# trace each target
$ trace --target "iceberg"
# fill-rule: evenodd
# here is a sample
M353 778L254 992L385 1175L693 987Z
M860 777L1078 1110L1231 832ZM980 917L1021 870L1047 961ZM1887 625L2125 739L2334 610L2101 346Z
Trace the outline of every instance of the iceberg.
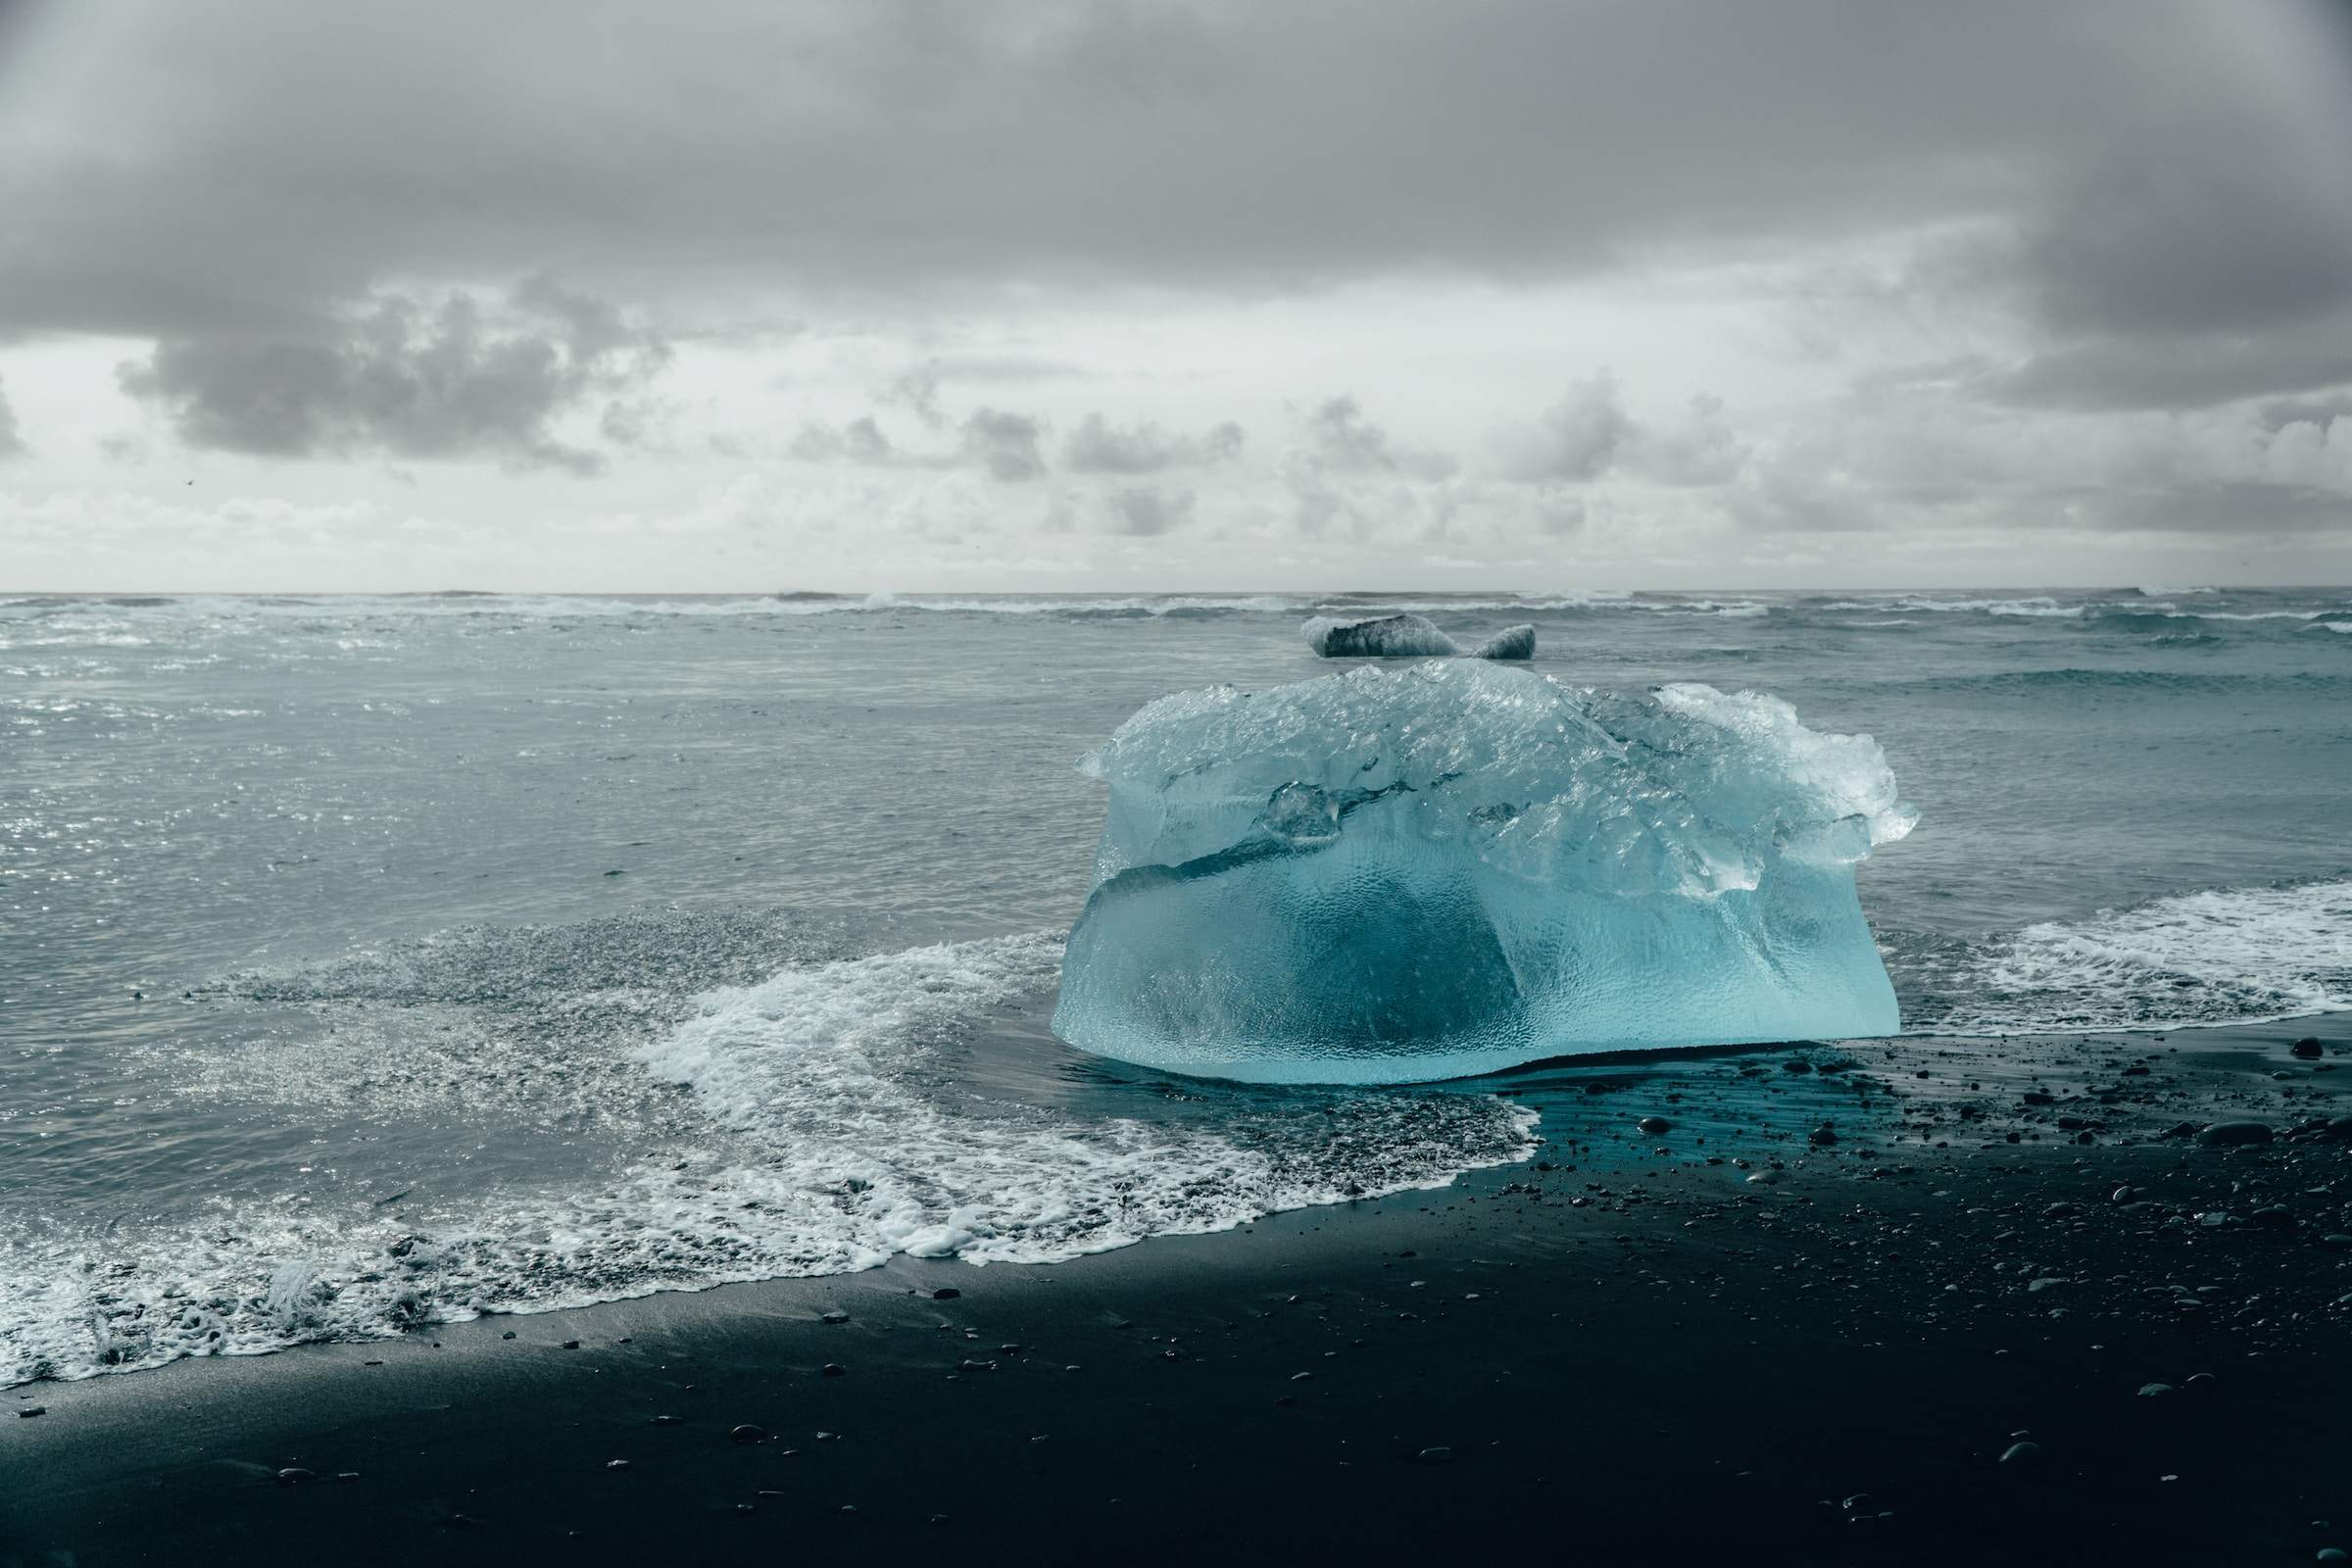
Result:
M1914 825L1880 747L1868 736L1814 733L1777 697L1680 683L1634 696L1573 687L1529 670L1475 661L1369 667L1252 693L1222 686L1168 695L1140 710L1079 766L1109 788L1092 891L1068 939L1054 1030L1075 1047L1161 1071L1262 1082L1395 1083L1472 1075L1555 1055L1620 1050L1883 1035L1897 1028L1896 1001L1855 894L1855 864Z
M1413 612L1353 620L1315 616L1301 628L1309 649L1322 658L1376 657L1382 658L1450 656L1459 652L1456 642L1427 618Z
M1505 628L1482 642L1470 651L1471 658L1491 661L1528 661L1534 658L1536 642L1535 626L1531 623L1523 623Z

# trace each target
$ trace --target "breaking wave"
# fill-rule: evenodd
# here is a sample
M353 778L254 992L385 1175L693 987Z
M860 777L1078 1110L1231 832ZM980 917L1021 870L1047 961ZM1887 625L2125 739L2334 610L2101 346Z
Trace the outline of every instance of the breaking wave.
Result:
M1882 948L1901 995L1907 1034L1980 1035L2230 1025L2352 1010L2352 881L2336 880L2284 886L2199 891L2075 920L2038 922L2007 936L1975 942L1898 932L1883 933Z
M1446 1184L1468 1169L1525 1158L1535 1116L1507 1100L1470 1093L1282 1092L1115 1079L1098 1062L1092 1105L1002 1088L985 1058L1023 1047L1067 1055L1038 1029L993 1032L1049 1006L1060 965L1060 936L1042 933L802 963L757 981L683 995L661 988L669 949L688 947L687 978L740 970L757 925L692 916L510 932L481 928L292 975L238 979L220 993L260 1008L302 1007L324 1029L212 1056L187 1086L192 1094L270 1095L313 1111L396 1125L401 1117L450 1117L609 1146L612 1157L567 1184L519 1182L420 1200L296 1191L201 1204L173 1221L78 1235L59 1226L0 1237L0 1384L151 1366L189 1355L261 1353L310 1340L372 1338L486 1313L537 1311L729 1282L865 1270L895 1255L1049 1263L1170 1234L1222 1230L1277 1210Z

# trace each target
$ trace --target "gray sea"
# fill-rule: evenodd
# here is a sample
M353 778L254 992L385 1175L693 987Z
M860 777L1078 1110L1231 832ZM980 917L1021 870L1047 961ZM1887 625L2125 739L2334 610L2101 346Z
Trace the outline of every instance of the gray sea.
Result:
M1072 762L1147 700L1189 685L1270 685L1329 671L1298 635L1307 615L1413 608L1465 640L1532 620L1544 673L1621 690L1680 679L1779 694L1815 729L1876 735L1921 823L1861 867L1861 894L1913 1033L1989 1035L2274 1019L2352 1007L2352 592L2141 588L2098 592L980 598L24 598L0 600L0 1384L738 1280L866 1268L896 1253L1044 1262L1291 1207L1424 1186L1526 1154L1534 1116L1482 1082L1408 1090L1256 1090L1163 1078L1071 1051L1049 1033L1061 940L1085 894L1103 802Z

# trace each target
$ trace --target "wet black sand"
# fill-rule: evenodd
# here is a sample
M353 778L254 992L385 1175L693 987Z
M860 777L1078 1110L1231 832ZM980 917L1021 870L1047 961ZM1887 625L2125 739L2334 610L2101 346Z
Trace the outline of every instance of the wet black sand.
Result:
M1657 1561L2301 1563L2352 1543L2352 1023L2147 1035L1796 1050L1533 1070L1502 1082L1544 1113L1537 1160L1426 1194L1273 1217L1239 1234L1170 1239L1050 1268L925 1263L426 1329L402 1340L207 1362L0 1394L0 1566L133 1562L1446 1561L1521 1550L1567 1562L1633 1550ZM2190 1128L2260 1121L2270 1143L2199 1143Z

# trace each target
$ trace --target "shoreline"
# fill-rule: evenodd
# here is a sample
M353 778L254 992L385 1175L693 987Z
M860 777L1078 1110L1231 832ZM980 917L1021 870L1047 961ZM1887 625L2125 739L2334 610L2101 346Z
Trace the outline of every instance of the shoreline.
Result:
M1976 1560L1985 1552L2138 1551L2142 1560L2308 1561L2322 1545L2352 1546L2352 1441L2338 1415L2352 1390L2352 1148L2324 1125L2352 1109L2352 1021L2339 1016L2158 1039L2146 1034L1884 1042L1524 1068L1494 1083L1542 1114L1534 1156L1427 1189L1037 1265L899 1258L861 1273L765 1281L425 1327L398 1340L320 1345L7 1390L0 1411L0 1564L195 1561L327 1543L348 1559L771 1560L780 1548L1084 1561L1409 1555L1485 1545L1700 1547L1758 1561ZM2272 1127L2272 1143L2212 1147L2174 1133L2184 1123L2250 1120ZM2306 1034L2324 1042L2317 1061L2287 1053Z

